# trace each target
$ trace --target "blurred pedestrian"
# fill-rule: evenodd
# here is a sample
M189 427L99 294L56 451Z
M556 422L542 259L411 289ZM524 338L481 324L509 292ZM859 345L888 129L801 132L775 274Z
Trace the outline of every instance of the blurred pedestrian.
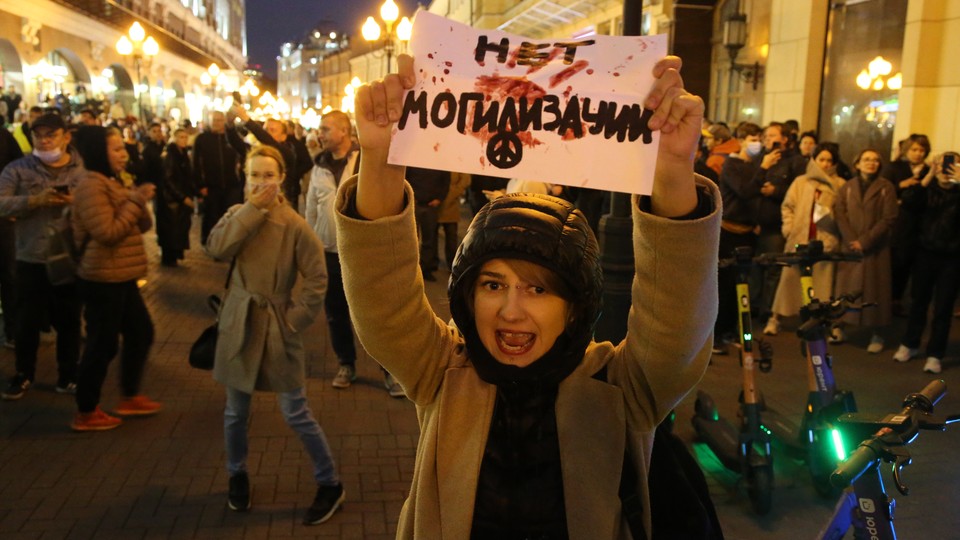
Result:
M923 205L901 205L892 233L891 246L892 297L894 314L904 314L901 305L917 255L919 245L920 223L922 216L916 208L923 209ZM903 151L899 157L883 168L883 176L891 181L897 188L898 201L902 201L902 197L907 190L920 184L922 180L930 174L931 168L926 162L931 149L931 144L928 137L922 134L912 134L902 142Z
M414 191L416 211L416 223L420 244L421 271L425 280L430 281L437 281L433 273L437 269L437 258L438 248L437 225L440 206L449 191L451 177L449 172L409 166L406 170L406 178Z
M846 182L836 174L836 166L839 156L831 145L818 145L812 153L815 157L807 164L807 173L794 180L787 192L782 205L782 231L786 241L785 252L795 252L797 245L805 245L814 240L822 242L824 252L831 253L840 250L840 231L832 211L838 191ZM776 335L779 331L781 318L798 314L802 304L799 268L791 266L783 268L773 302L772 313L763 330L765 335ZM833 288L835 264L830 261L820 261L812 266L815 296L820 300L826 301L833 297Z
M48 245L47 228L53 222L61 218L65 209L73 203L75 189L86 173L82 160L78 153L70 148L71 137L63 118L50 112L37 118L29 125L34 147L32 153L8 164L0 174L0 218L15 218L16 252L15 280L17 297L15 346L16 372L1 393L6 400L19 400L35 381L37 357L41 331L51 324L57 332L56 356L58 368L57 393L73 393L76 388L77 363L80 353L80 306L75 283L54 285L48 278L45 265Z
M957 163L960 153L949 152L934 159L933 165L920 183L906 188L902 194L902 208L916 212L920 219L918 230L918 247L911 288L911 303L906 330L893 359L903 363L918 355L922 336L926 326L928 311L932 300L933 312L926 352L925 372L937 374L942 371L942 361L946 352L954 306L960 286L960 189L960 167ZM944 156L952 158L952 165L944 166Z
M195 191L190 157L188 151L189 134L185 129L180 128L174 131L174 141L167 145L163 160L163 184L158 187L155 206L158 243L161 249L161 264L170 267L176 267L179 261L183 259L185 250L189 249L189 232L193 215Z
M148 203L156 193L154 183L143 183L133 188L125 187L118 177L126 168L128 157L121 133L114 128L87 126L77 131L77 147L89 172L77 185L73 216L75 239L84 249L78 273L78 287L84 310L87 334L85 347L79 364L76 399L78 411L71 425L76 431L94 431L112 429L121 424L121 420L104 412L100 406L102 388L111 360L120 352L120 372L121 402L114 410L119 416L143 416L157 414L162 406L141 393L144 370L154 338L154 327L137 282L147 274L147 259L142 236L153 225Z
M3 320L4 346L13 350L15 345L16 323L17 314L15 281L16 261L16 226L15 219L10 217L0 217L0 307L3 313ZM7 129L0 129L0 173L9 164L23 157L23 154L12 134Z
M195 176L195 184L202 199L201 243L206 243L210 231L223 215L227 209L243 201L243 184L241 168L247 149L245 144L232 126L228 126L224 113L219 111L211 111L208 116L209 122L204 132L199 134L194 141L192 170Z
M281 154L273 147L263 145L250 150L246 162L246 202L231 208L219 221L211 232L206 247L215 258L233 260L219 321L219 336L213 373L214 379L226 386L224 428L229 479L228 507L236 511L248 511L252 504L250 483L247 470L248 440L247 433L252 395L255 390L277 393L280 409L287 423L298 435L313 463L317 493L303 520L308 525L322 523L331 517L345 499L326 437L307 404L305 388L305 355L301 336L321 310L327 281L322 244L304 220L285 200L281 185L285 177L285 163ZM292 294L299 277L298 295Z
M349 307L343 288L342 274L336 240L336 226L334 218L334 206L338 185L357 173L360 163L360 148L351 138L352 127L349 115L337 109L322 116L317 147L323 149L316 156L305 200L305 218L323 244L328 281L324 304L331 344L338 361L338 370L331 383L334 388L343 389L350 387L357 378L356 363L357 354ZM392 397L403 397L402 387L383 369L385 387Z
M453 265L457 248L459 244L458 225L461 218L461 206L460 199L465 193L471 182L471 175L465 173L453 172L448 192L439 210L437 228L443 230L445 270L450 271ZM436 254L439 265L439 249Z
M877 304L859 311L846 313L840 324L833 328L829 340L835 344L845 340L844 323L865 327L873 331L867 350L878 352L883 349L884 341L879 329L891 323L890 239L892 228L898 213L896 189L890 181L879 175L882 159L880 153L870 148L860 152L853 164L858 176L841 186L835 204L835 216L840 229L842 250L864 255L861 262L839 262L835 289L838 295L860 293L861 302Z

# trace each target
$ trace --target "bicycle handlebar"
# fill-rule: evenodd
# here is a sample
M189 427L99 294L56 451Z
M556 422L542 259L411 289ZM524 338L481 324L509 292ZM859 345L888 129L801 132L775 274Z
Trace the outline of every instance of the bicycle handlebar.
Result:
M946 395L946 383L942 380L933 380L919 392L908 394L903 401L903 407L900 413L886 417L879 423L884 426L869 438L860 443L858 447L831 475L831 483L840 488L846 487L855 481L868 470L878 465L881 459L892 461L899 454L889 448L893 446L904 446L913 441L917 432L921 429L944 429L944 424L936 422L926 422L920 417L931 415L935 405ZM909 459L909 455L899 452L904 455ZM898 488L903 484L898 483Z

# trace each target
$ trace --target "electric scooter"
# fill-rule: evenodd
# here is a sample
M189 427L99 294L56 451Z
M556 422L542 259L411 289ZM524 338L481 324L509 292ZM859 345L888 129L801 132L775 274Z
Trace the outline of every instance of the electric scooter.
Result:
M799 267L803 304L800 313L801 324L797 332L802 341L803 354L806 358L809 391L803 418L798 429L788 422L776 421L767 423L774 437L785 444L793 455L805 459L816 491L823 497L834 497L838 491L830 484L830 475L844 451L841 438L833 423L840 414L857 411L853 392L838 389L832 370L832 359L827 350L827 337L833 325L847 312L865 307L854 303L859 295L847 295L831 302L818 301L813 285L813 264L822 261L861 261L862 255L845 253L824 253L822 242L812 240L809 244L797 246L796 252L764 257L764 264L794 265Z
M902 470L913 461L906 447L916 439L920 430L944 431L947 425L960 420L960 415L933 417L934 407L946 393L946 386L943 380L934 380L920 392L906 395L901 412L880 417L852 413L841 416L838 421L845 432L862 437L864 432L872 433L833 473L830 480L839 488L845 488L830 520L817 536L818 540L841 540L852 527L855 538L869 538L879 540L897 540L893 521L896 501L887 495L880 472L880 462L893 463L893 479L898 491L905 496L910 492L902 480Z
M764 427L761 420L762 400L755 381L755 368L767 373L772 368L772 348L769 344L753 340L748 280L752 263L752 249L748 247L736 248L734 258L721 261L720 266L736 265L738 271L737 284L740 362L742 369L742 391L739 402L739 429L720 416L714 401L705 391L698 391L695 403L695 413L691 421L699 439L705 442L727 469L739 473L746 482L747 492L755 512L761 515L768 514L772 505L773 475L773 461L771 453L770 434Z

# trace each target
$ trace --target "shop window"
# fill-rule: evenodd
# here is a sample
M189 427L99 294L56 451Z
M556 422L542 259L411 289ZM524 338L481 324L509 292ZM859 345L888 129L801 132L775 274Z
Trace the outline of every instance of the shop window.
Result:
M908 0L869 0L857 2L837 2L832 5L830 13L819 126L821 140L838 142L843 160L851 163L855 155L864 148L874 148L887 157L893 142L893 133L898 113L902 48Z

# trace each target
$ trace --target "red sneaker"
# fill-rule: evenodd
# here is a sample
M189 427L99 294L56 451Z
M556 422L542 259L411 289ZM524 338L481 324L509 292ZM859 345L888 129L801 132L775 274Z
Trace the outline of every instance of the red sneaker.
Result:
M158 402L154 401L143 395L139 395L126 398L115 408L115 413L122 416L144 416L156 414L162 409L162 405Z
M122 419L110 415L104 412L97 406L92 412L86 413L77 412L71 424L71 428L76 431L101 431L113 429L122 424Z

